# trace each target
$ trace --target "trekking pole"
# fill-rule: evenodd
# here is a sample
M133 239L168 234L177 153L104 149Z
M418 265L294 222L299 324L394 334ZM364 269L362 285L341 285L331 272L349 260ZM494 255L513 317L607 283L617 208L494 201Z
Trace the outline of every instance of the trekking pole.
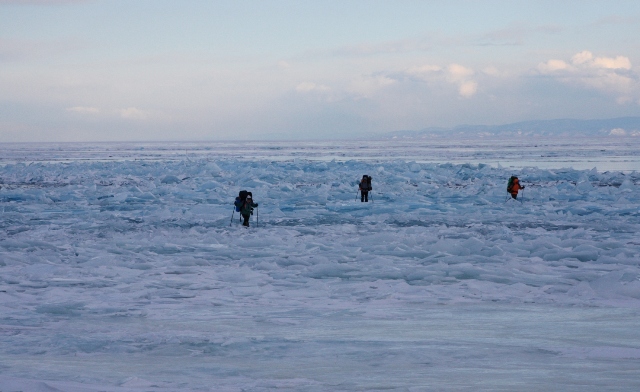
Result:
M256 228L259 227L259 210L260 209L256 208Z
M232 216L230 221L230 225L229 226L231 227L233 219L233 217L235 213L235 207L232 212Z
M357 201L358 193L360 192L359 189L356 193L356 195L354 201Z

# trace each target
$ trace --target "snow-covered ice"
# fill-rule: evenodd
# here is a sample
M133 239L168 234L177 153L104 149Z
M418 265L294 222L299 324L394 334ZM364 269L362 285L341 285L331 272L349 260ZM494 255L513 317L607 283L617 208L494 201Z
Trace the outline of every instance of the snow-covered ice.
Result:
M640 386L640 191L639 141L578 141L469 142L450 147L443 141L228 143L3 145L0 182L0 391L90 391L391 390L406 391L447 390L562 391L638 390ZM231 204L240 189L250 189L259 205L248 230L240 226ZM356 201L357 182L364 173L374 177L371 203ZM516 173L526 187L519 201L506 199L506 180Z

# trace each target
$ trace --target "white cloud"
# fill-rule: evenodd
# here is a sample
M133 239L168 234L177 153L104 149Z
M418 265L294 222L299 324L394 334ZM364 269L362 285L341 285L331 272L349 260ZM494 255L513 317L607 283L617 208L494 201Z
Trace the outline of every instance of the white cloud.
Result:
M349 92L358 96L368 98L372 97L375 93L384 88L395 84L397 80L387 76L381 75L377 75L373 76L363 76L352 81L349 87Z
M539 64L538 69L540 72L545 73L552 73L557 71L566 70L567 70L571 67L567 63L561 60L553 60L553 59L543 63Z
M610 57L595 57L591 51L583 51L572 56L570 63L568 63L562 60L554 59L548 60L547 62L539 64L538 70L543 73L552 73L558 71L567 71L576 73L581 71L585 71L589 69L622 70L629 70L632 68L630 59L624 56Z
M631 70L631 63L628 57L619 56L615 58L598 58L594 59L594 64L596 67L612 69L620 69Z
M470 79L476 73L471 69L458 64L452 64L448 66L447 71L448 74L447 79L452 83L458 85L458 91L459 95L465 98L469 98L476 94L478 85L476 81Z
M74 106L76 107L71 107L66 109L67 111L72 112L83 114L89 114L93 115L98 114L100 113L100 109L94 107Z
M583 51L574 55L571 60L572 63L577 65L584 64L591 62L593 59L593 55L591 52L587 51Z
M462 82L464 81L474 74L473 70L458 64L451 64L447 69L449 75L449 79L455 82Z
M591 51L582 51L572 56L569 62L557 59L552 59L538 65L538 72L557 78L560 82L584 87L615 95L618 103L626 103L634 100L638 95L638 75L632 71L632 64L628 57L623 56L611 57L596 57Z
M444 68L437 65L425 65L413 67L405 71L405 74L429 83L443 81L456 85L458 89L458 94L464 98L468 98L476 94L477 90L478 84L472 77L476 72L472 69L454 63Z
M129 107L129 108L122 109L118 112L122 118L128 119L141 120L145 120L149 118L150 114L148 111L141 110L137 108L133 107Z
M477 86L477 82L473 81L466 81L459 84L459 94L463 97L468 98L476 94L478 85Z
M585 65L589 67L595 68L616 69L624 69L628 70L631 69L631 63L629 58L622 56L618 56L614 58L604 57L594 57L592 53L588 51L585 51L578 53L572 57L572 63L577 66L581 65Z

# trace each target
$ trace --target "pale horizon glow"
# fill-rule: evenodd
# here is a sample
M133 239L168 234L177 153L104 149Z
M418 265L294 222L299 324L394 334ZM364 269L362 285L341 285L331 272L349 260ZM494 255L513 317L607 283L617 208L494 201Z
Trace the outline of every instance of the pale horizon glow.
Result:
M567 1L483 1L424 2L420 1L282 1L266 2L77 0L41 1L1 0L0 5L0 142L49 141L314 139L356 137L395 131L474 124L494 125L522 121L564 118L588 119L640 116L640 46L636 38L640 33L640 4L636 1L597 2Z

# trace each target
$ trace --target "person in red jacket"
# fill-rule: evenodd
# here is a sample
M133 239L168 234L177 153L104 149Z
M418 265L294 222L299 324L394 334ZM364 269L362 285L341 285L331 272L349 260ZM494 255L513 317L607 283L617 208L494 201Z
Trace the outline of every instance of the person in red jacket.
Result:
M514 176L512 176L509 180L507 188L507 193L508 191L513 199L517 199L517 196L520 189L525 189L525 186L521 185L520 185L518 177Z

